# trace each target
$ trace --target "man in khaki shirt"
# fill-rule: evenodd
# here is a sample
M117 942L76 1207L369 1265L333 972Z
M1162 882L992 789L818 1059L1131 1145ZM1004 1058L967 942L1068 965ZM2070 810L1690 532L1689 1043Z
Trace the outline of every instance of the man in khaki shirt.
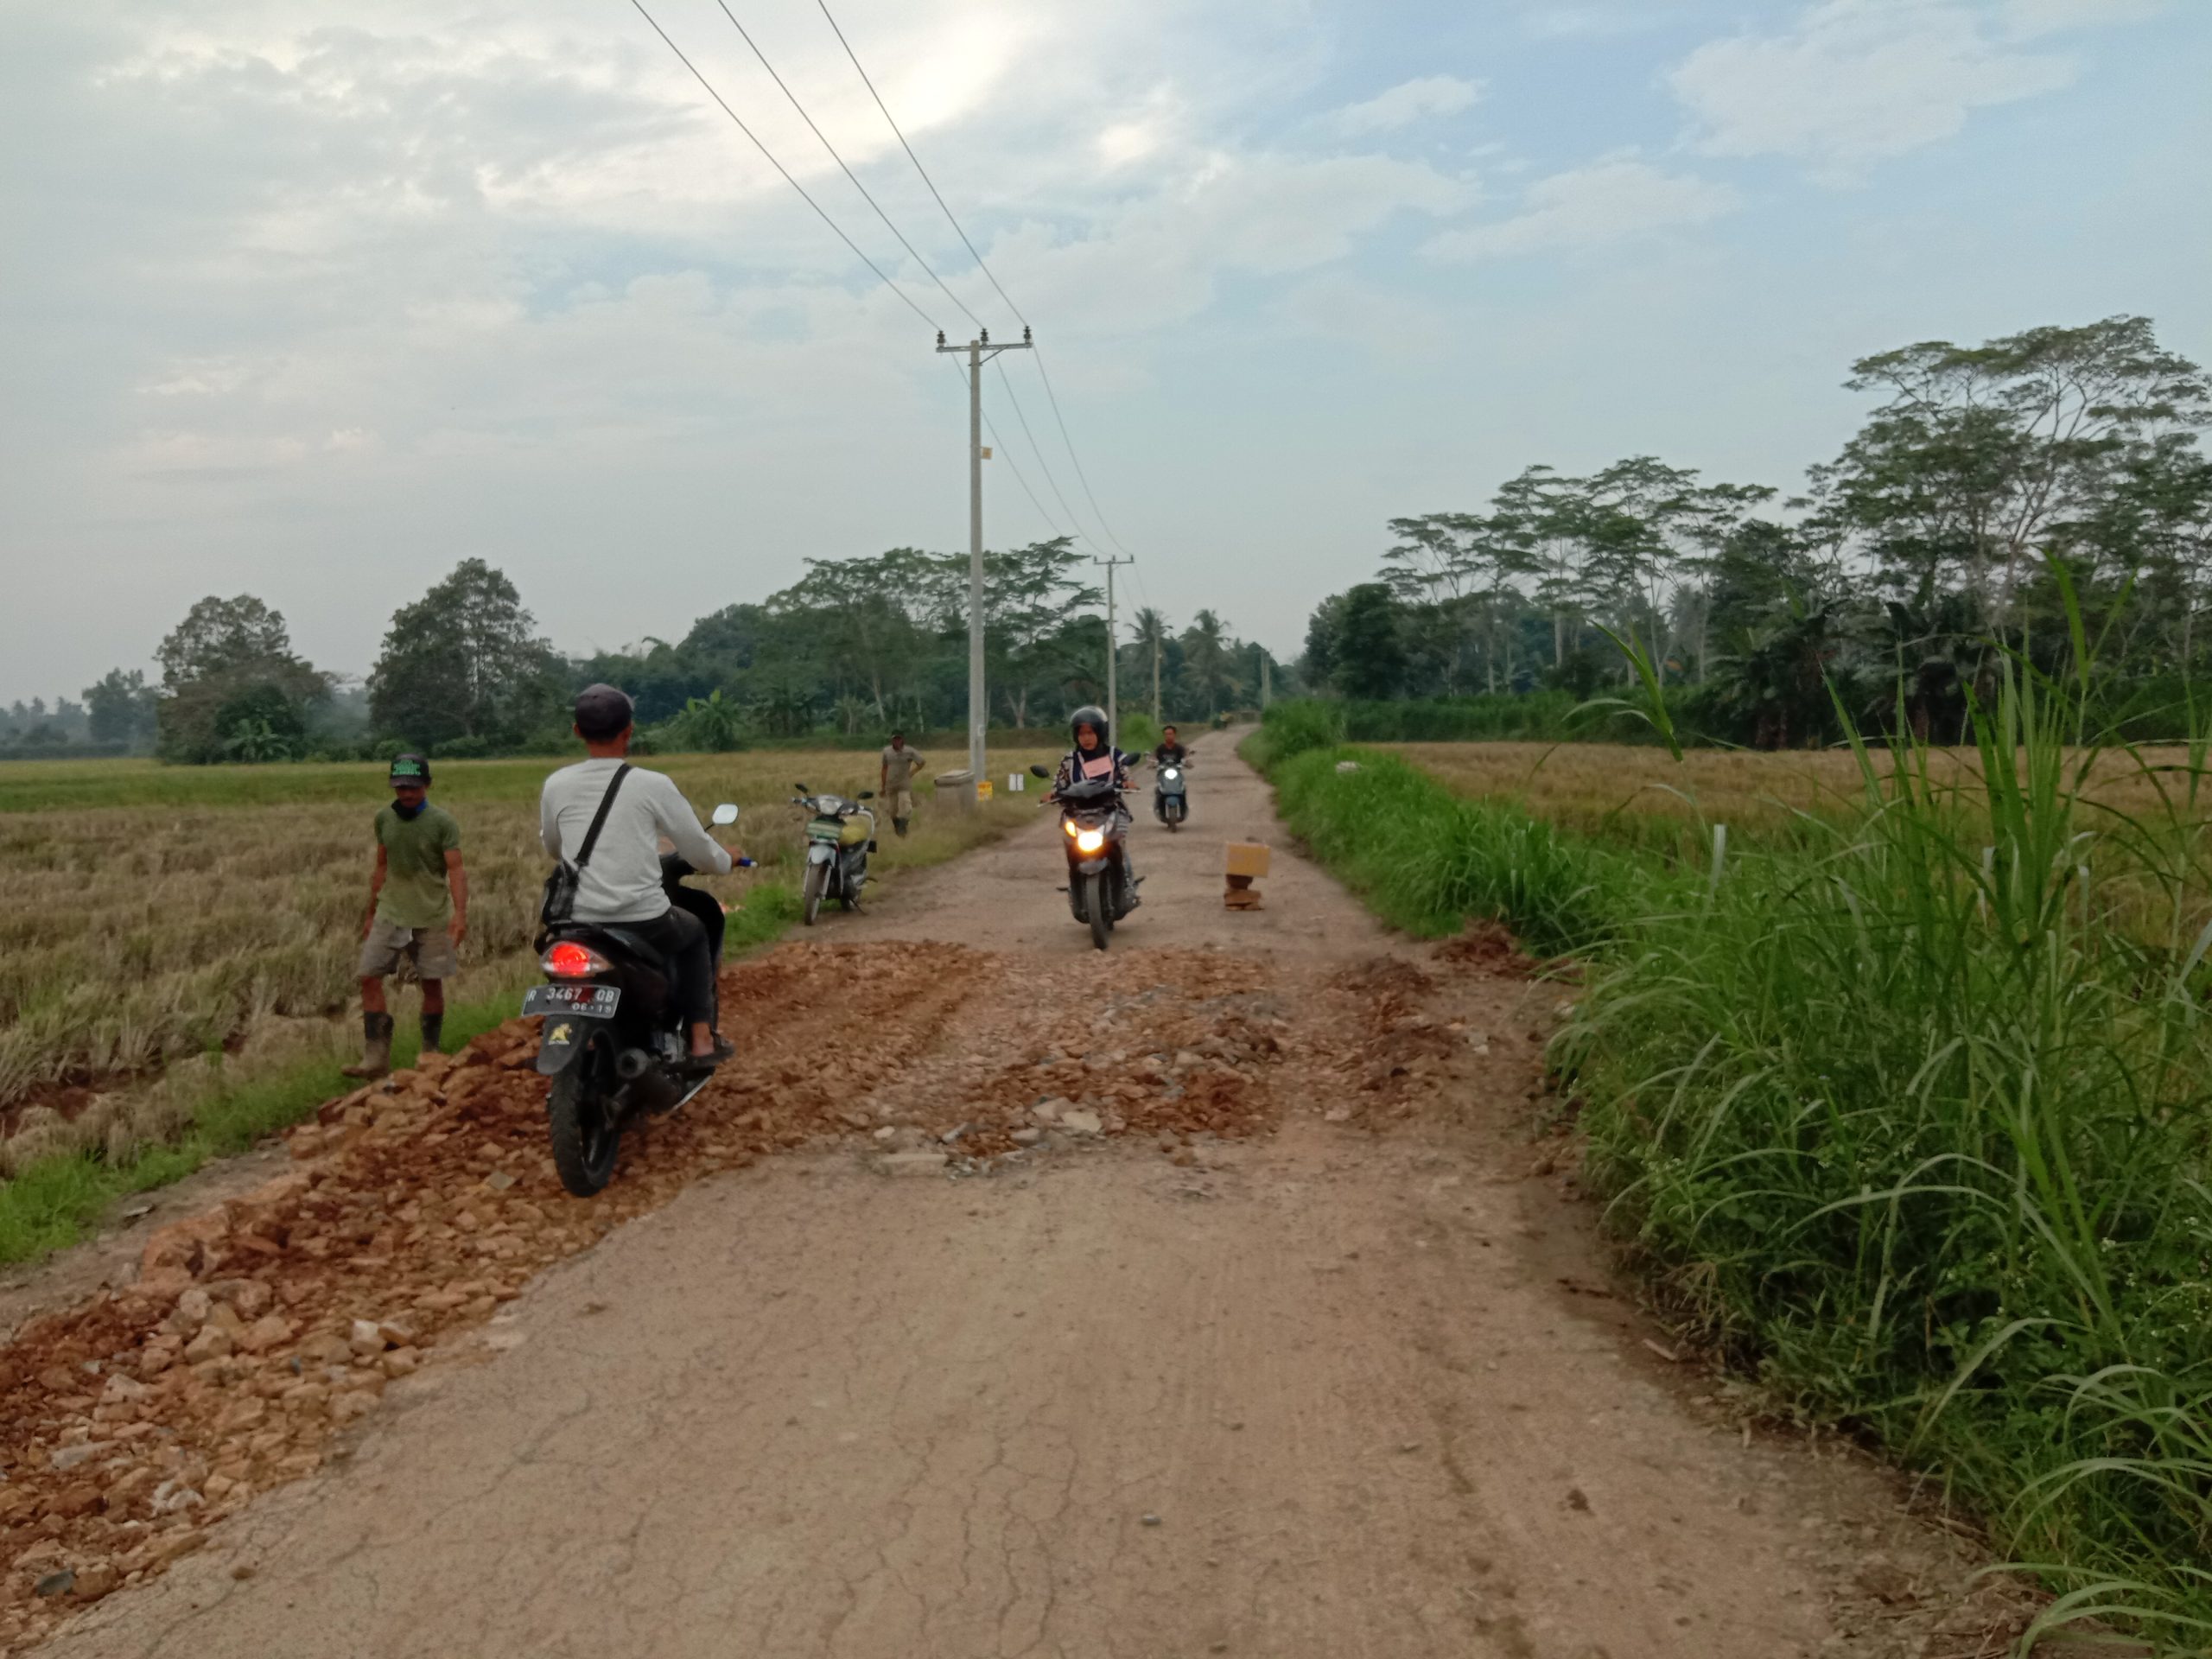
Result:
M923 756L906 747L903 732L894 731L882 753L879 795L888 803L895 832L901 836L906 835L914 804L911 779L925 765Z

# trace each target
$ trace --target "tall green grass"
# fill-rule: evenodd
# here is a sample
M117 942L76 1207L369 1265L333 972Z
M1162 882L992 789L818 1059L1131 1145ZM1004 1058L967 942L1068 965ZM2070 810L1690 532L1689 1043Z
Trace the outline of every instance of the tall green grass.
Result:
M1609 1216L1677 1312L1803 1414L1876 1436L1985 1519L1999 1548L2053 1588L2045 1628L2096 1615L2182 1654L2212 1651L2212 1194L2206 1186L2212 1045L2204 1011L2212 880L2199 802L2205 751L2162 772L2163 810L2120 817L2087 798L2088 686L2014 675L1975 719L1981 776L1937 783L1923 750L1860 756L1865 799L1803 845L1729 852L1717 837L1704 878L1541 827L1510 799L1459 802L1431 779L1368 754L1300 743L1322 734L1302 715L1261 745L1292 826L1387 918L1428 933L1473 914L1504 918L1540 949L1580 952L1589 978L1554 1057L1576 1095Z

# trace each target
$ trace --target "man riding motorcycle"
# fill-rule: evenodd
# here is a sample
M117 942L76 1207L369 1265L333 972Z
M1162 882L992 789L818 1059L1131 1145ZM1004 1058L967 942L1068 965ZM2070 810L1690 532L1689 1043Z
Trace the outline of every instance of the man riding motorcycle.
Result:
M1093 704L1077 709L1070 718L1074 749L1062 758L1053 783L1054 794L1075 783L1111 778L1117 787L1128 787L1129 770L1140 763L1141 758L1114 749L1105 712ZM1117 810L1117 827L1123 836L1120 842L1128 890L1128 905L1132 910L1141 903L1136 889L1137 879L1126 836L1133 821L1125 804Z
M1180 743L1176 726L1171 724L1162 727L1162 740L1154 751L1153 757L1156 766L1180 766L1187 760L1187 749Z
M574 705L575 728L592 758L550 775L541 798L541 841L551 857L572 861L612 789L613 796L591 859L580 869L572 913L575 921L618 925L666 956L676 969L677 997L688 1028L690 1056L695 1067L712 1068L734 1052L715 1033L714 954L709 930L691 903L673 905L664 886L659 841L665 835L680 857L701 873L728 874L734 855L710 839L674 782L661 773L632 768L615 784L633 737L632 702L620 689L600 683L581 691Z

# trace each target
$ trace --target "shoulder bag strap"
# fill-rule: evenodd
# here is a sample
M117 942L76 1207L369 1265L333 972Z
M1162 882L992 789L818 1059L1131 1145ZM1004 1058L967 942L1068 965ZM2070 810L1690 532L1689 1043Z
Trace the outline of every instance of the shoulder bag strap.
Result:
M588 861L594 848L614 798L626 776L632 769L626 761L617 769L602 799L574 862L575 867L580 871Z

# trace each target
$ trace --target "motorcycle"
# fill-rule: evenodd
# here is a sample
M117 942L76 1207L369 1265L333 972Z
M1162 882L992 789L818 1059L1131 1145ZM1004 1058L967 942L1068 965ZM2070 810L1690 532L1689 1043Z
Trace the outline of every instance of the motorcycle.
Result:
M1186 760L1178 762L1162 762L1158 765L1154 802L1154 816L1173 833L1188 817L1186 773L1189 763Z
M793 803L810 814L806 825L806 865L802 893L804 923L811 927L824 899L834 896L846 912L856 908L868 880L868 859L876 850L874 814L860 804L874 798L874 791L863 791L852 800L830 793L813 794L800 782Z
M544 1017L536 1070L549 1079L549 1129L554 1163L564 1187L577 1197L593 1197L612 1179L623 1128L640 1112L661 1116L681 1106L705 1086L712 1073L694 1065L673 983L674 968L659 951L619 924L573 921L551 928L541 941L541 966L550 982L531 988L523 1002L523 1015ZM684 877L696 873L689 863L672 854L662 855L663 886L675 904ZM718 827L736 822L739 809L728 804L716 807L711 820ZM714 965L720 970L718 935Z
M1095 948L1108 950L1113 927L1135 907L1135 885L1128 877L1122 816L1121 791L1111 779L1073 782L1047 796L1046 804L1059 805L1069 874L1068 894L1074 919L1089 925ZM1031 766L1032 774L1048 780L1053 774L1039 765Z

